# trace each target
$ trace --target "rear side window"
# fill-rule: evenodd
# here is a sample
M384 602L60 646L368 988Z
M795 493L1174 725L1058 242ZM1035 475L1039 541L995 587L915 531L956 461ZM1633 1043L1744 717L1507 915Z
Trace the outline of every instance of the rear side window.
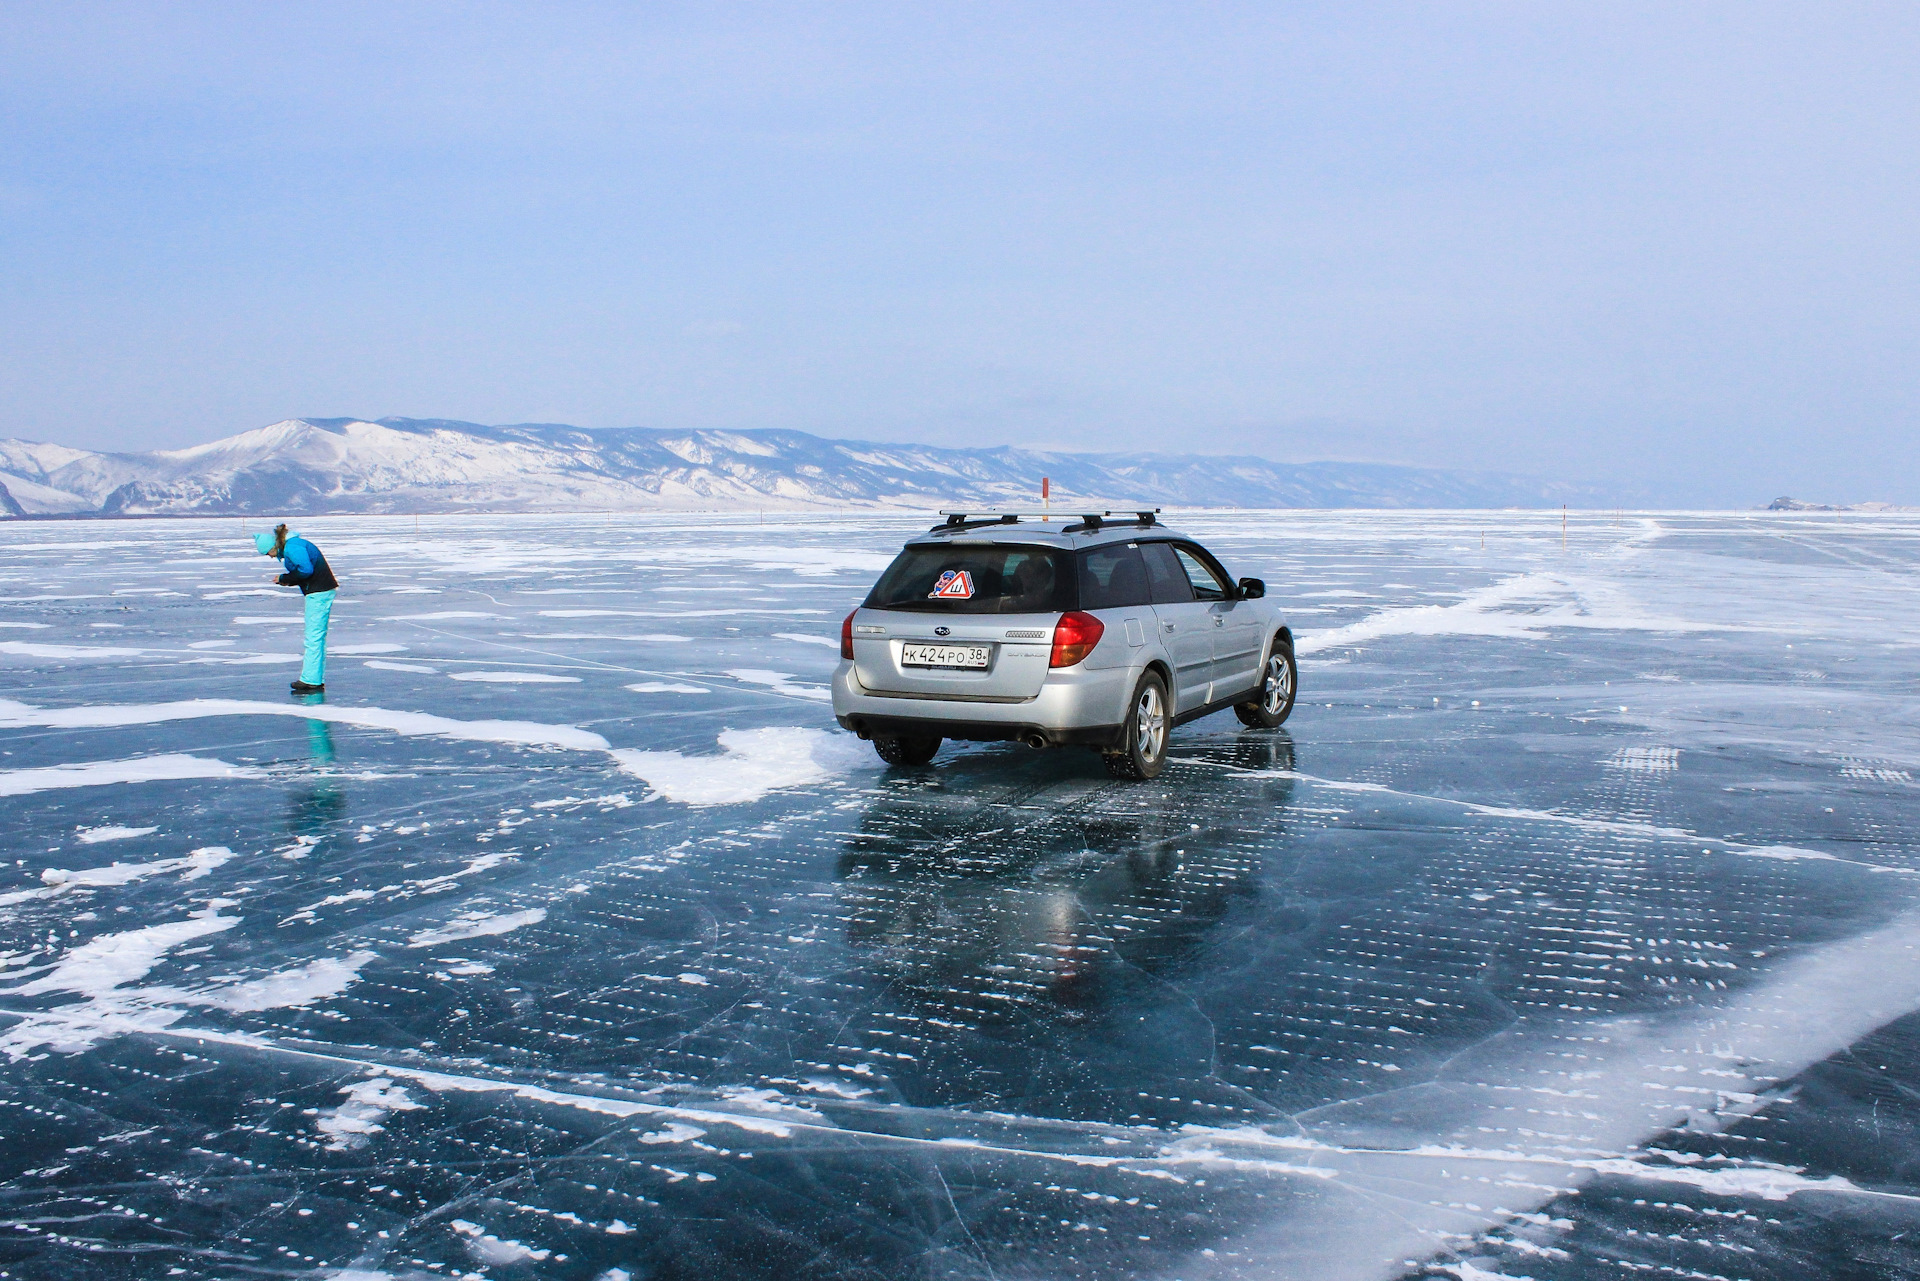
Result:
M1184 569L1169 544L1156 542L1141 544L1140 551L1147 567L1151 600L1155 604L1167 604L1189 602L1194 599L1193 591Z
M1079 608L1087 610L1148 605L1150 600L1147 566L1138 547L1122 544L1104 547L1083 553L1079 556Z
M914 546L904 549L875 585L864 605L870 608L968 614L1051 613L1075 608L1070 599L1074 585L1069 554L1046 548L1015 545L984 544L969 546Z

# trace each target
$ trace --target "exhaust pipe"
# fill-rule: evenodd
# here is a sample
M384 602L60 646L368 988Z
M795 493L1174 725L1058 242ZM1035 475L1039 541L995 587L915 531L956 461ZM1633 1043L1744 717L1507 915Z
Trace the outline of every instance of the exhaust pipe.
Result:
M1022 735L1020 741L1030 748L1036 749L1045 749L1048 745L1048 740L1044 734L1036 730Z

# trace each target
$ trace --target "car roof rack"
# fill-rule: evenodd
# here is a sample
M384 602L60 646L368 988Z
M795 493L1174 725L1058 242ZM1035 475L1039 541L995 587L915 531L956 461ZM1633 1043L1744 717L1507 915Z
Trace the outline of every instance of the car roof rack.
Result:
M996 525L1018 523L1021 513L981 514L977 519L967 519L974 513L942 510L939 514L945 518L943 523L930 528L930 533L950 533Z
M1040 520L1079 518L1057 528L1060 533L1095 533L1109 523L1127 524L1147 528L1155 527L1161 508L1122 504L1112 508L1065 507L1039 511L1016 511L940 510L944 522L931 528L930 533L955 533L998 525L1017 524L1023 519ZM1117 512L1132 513L1131 521L1110 522Z
M1132 508L1132 520L1109 521L1116 514L1114 510L1081 513L1080 522L1063 527L1062 533L1093 533L1099 531L1108 524L1137 526L1143 528L1151 528L1157 525L1160 508ZM1120 514L1124 515L1128 509L1120 508Z

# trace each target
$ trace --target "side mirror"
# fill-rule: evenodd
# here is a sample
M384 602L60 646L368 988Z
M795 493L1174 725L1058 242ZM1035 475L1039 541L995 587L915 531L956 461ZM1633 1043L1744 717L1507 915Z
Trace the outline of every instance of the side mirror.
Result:
M1241 599L1258 599L1264 597L1266 590L1263 580L1256 578L1241 578L1239 582L1239 594Z

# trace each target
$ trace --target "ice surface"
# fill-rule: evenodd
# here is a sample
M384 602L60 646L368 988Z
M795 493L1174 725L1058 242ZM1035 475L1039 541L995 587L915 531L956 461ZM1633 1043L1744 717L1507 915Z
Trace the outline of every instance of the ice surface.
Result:
M839 620L915 524L891 518L483 517L306 521L343 578L326 695L292 700L266 640L299 625L299 606L228 520L0 525L0 749L8 844L0 863L0 1173L11 1210L0 1265L6 1277L1301 1277L1852 1277L1920 1274L1920 847L1916 849L1920 523L1897 516L1576 517L1563 553L1557 514L1244 513L1183 521L1296 612L1303 701L1281 734L1216 717L1181 728L1162 780L1116 784L1091 754L950 744L929 768L886 771L823 704Z

